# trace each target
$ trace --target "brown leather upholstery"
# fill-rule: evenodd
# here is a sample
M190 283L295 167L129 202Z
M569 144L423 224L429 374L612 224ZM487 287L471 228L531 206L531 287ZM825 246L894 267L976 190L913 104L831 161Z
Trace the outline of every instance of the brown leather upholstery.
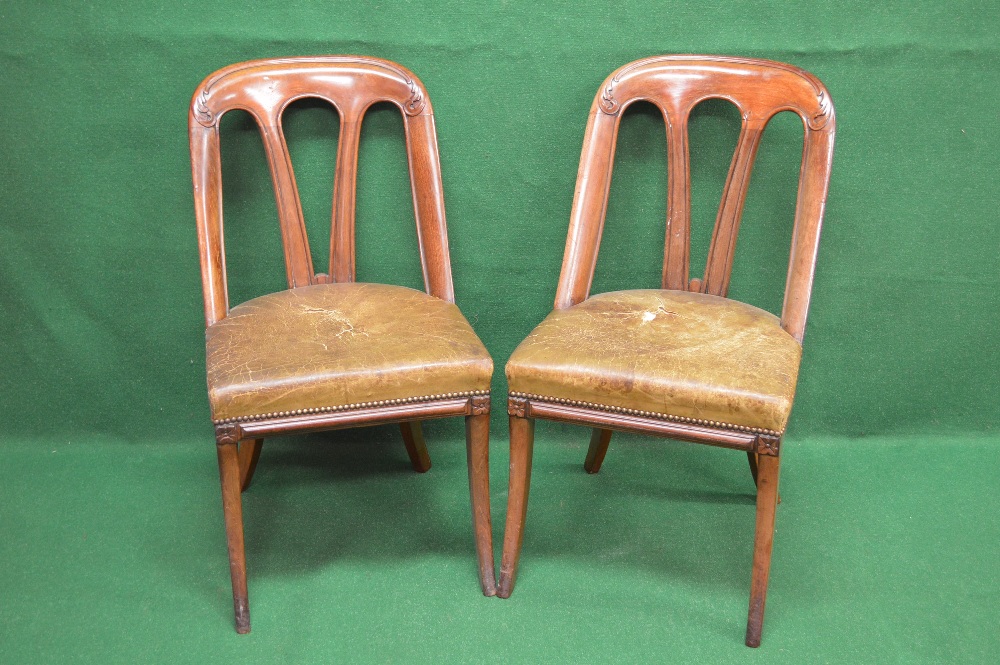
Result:
M800 344L781 328L778 317L757 308L718 296L671 290L632 290L595 295L572 307L553 311L516 349L505 368L511 392L544 398L575 401L780 432L784 430L793 400L801 352Z
M456 305L415 290L391 285L359 283L310 285L263 296L233 307L228 316L206 329L209 396L213 420L280 413L284 411L332 407L369 402L489 390L493 364L490 356Z

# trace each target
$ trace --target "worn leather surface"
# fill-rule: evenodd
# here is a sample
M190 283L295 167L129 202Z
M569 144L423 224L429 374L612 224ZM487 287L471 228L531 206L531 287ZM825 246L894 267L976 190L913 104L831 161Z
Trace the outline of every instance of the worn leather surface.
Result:
M206 334L209 399L214 420L292 410L489 389L492 372L491 357L456 305L406 287L363 283L339 283L308 286L266 295L233 307L227 317L209 327Z
M681 291L659 290L635 290L599 294L567 309L553 311L516 349L505 368L511 391L765 429L783 431L792 405L802 346L781 328L778 317L757 308L721 297Z

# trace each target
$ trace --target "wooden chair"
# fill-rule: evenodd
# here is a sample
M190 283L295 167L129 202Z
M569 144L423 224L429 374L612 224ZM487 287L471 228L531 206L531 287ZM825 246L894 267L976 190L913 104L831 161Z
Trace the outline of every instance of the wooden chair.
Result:
M240 492L249 486L265 436L384 423L400 423L403 440L415 471L424 472L431 466L421 431L420 420L465 415L470 489L481 585L485 596L495 595L488 480L489 392L493 361L455 304L433 112L425 87L411 72L392 62L367 57L327 56L253 61L234 65L210 75L194 92L189 120L195 204L205 306L209 400L216 434L237 633L250 631ZM417 229L426 293L397 286L355 283L355 189L360 128L365 111L375 102L395 103L403 115ZM274 184L289 289L229 307L224 253L219 128L220 117L231 109L247 110L259 125ZM292 167L282 130L282 113L289 104L301 98L317 98L331 103L341 116L335 181L329 275L315 273Z
M498 595L507 598L513 590L526 515L535 417L586 425L594 429L584 468L591 474L599 471L614 429L657 435L746 451L757 487L757 520L746 645L759 646L765 602L777 493L781 440L792 404L831 165L835 123L833 106L828 92L817 78L794 67L769 61L709 56L664 56L635 61L617 70L603 83L590 111L554 311L517 348L507 364L511 450L508 512ZM605 216L618 128L623 110L637 100L649 100L661 110L667 125L669 182L666 242L661 290L641 290L589 295ZM804 122L804 147L788 274L781 319L754 307L726 298L742 209L757 148L766 125L777 112L794 111ZM703 278L689 279L690 199L687 121L693 106L711 97L732 101L742 114L742 128L721 201Z

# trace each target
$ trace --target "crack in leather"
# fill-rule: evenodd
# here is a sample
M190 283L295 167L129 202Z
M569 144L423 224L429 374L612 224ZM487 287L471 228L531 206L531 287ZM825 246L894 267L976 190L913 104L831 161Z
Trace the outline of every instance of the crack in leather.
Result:
M506 367L510 393L543 395L554 400L569 400L701 421L725 423L735 427L783 432L792 406L801 352L800 344L781 328L778 317L741 302L706 294L665 290L635 290L599 294L567 309L553 311L515 350Z
M357 283L310 285L263 296L233 307L228 316L206 329L206 340L209 400L215 422L264 414L316 409L325 410L363 403L403 400L455 393L479 394L490 389L492 359L456 305L419 291L392 285Z

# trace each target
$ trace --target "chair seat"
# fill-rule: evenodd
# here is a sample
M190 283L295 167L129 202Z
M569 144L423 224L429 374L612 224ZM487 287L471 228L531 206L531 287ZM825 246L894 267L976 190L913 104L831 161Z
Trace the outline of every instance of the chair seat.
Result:
M689 419L699 424L783 433L792 405L802 346L780 326L778 317L749 305L713 295L669 290L629 290L596 295L572 307L553 311L516 349L505 368L510 392L543 400L576 402L674 419Z
M227 317L210 326L206 332L208 389L213 421L273 417L285 412L313 409L326 410L372 402L488 392L493 367L491 357L456 305L406 287L364 283L342 283L306 286L262 296L233 307Z

